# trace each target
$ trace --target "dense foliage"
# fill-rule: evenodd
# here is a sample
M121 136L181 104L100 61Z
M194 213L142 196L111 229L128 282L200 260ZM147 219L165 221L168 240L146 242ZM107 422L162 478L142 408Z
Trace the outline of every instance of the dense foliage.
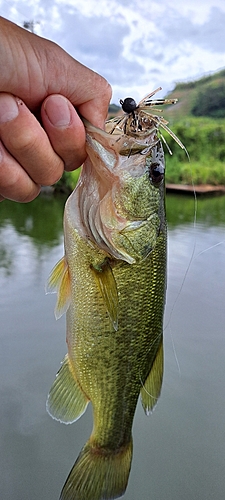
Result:
M208 118L203 118L185 117L184 119L174 123L172 127L173 131L179 138L186 148L190 157L190 161L185 153L171 137L166 137L169 146L174 155L166 154L167 171L166 178L167 182L191 184L193 182L196 184L203 184L207 183L215 185L221 184L225 184L225 120L215 120Z
M225 117L225 82L221 82L216 84L215 83L211 83L198 91L192 111L193 115L198 116L207 116L215 118L221 118Z

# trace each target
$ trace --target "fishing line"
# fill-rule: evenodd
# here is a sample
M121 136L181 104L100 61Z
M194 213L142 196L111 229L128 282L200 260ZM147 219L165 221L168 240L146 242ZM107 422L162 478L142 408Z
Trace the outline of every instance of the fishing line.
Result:
M180 286L176 297L174 301L170 312L168 321L165 327L164 326L164 331L169 327L170 334L171 338L173 351L176 362L178 369L179 374L181 374L180 366L177 355L171 327L171 322L174 312L176 306L179 298L183 289L186 279L193 261L196 248L196 234L197 212L198 207L197 200L197 196L193 179L193 175L192 170L190 165L191 180L191 184L193 189L194 205L194 217L193 222L194 238L194 242L192 251L189 262L188 264L185 272Z
M225 240L223 240L205 249L198 253L195 257L195 259L199 257L201 255L210 250L215 248L216 247L225 243Z

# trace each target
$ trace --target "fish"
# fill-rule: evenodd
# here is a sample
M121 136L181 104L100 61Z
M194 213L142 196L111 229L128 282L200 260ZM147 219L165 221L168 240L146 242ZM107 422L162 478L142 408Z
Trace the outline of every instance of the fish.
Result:
M159 128L167 129L167 121L152 112L156 105L175 102L175 100L151 100L158 89L137 104L131 97L121 101L124 114L108 121L104 131L83 120L86 130L86 146L87 156L77 186L66 202L64 214L64 237L65 254L53 269L48 280L48 292L57 291L56 319L66 312L67 322L66 339L68 350L51 388L47 400L47 410L54 419L69 424L79 419L91 401L93 411L93 429L90 437L81 451L62 489L60 500L108 500L122 496L126 491L132 460L132 424L139 396L146 415L151 413L160 395L163 376L163 320L166 291L167 231L165 209L165 164L163 147Z

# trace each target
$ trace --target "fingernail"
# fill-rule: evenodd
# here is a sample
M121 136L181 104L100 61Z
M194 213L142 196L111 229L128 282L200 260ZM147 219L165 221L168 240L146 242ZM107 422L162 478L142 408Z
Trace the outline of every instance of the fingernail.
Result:
M71 114L67 99L62 96L58 95L56 96L51 96L45 101L44 106L45 111L50 122L56 127L64 127L68 126L71 122Z
M0 95L0 123L5 123L10 121L17 117L19 112L18 107L16 100L13 96L5 94L1 94L3 95Z

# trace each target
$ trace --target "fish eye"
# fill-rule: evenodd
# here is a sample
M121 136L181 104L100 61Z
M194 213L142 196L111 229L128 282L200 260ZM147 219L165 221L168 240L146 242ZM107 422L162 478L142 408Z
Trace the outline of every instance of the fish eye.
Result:
M152 163L150 167L150 179L151 179L153 184L158 184L163 180L164 176L164 166L158 163Z
M134 111L137 107L137 105L134 99L130 97L126 98L125 98L124 102L121 98L120 103L122 106L122 108L125 113L130 113Z

